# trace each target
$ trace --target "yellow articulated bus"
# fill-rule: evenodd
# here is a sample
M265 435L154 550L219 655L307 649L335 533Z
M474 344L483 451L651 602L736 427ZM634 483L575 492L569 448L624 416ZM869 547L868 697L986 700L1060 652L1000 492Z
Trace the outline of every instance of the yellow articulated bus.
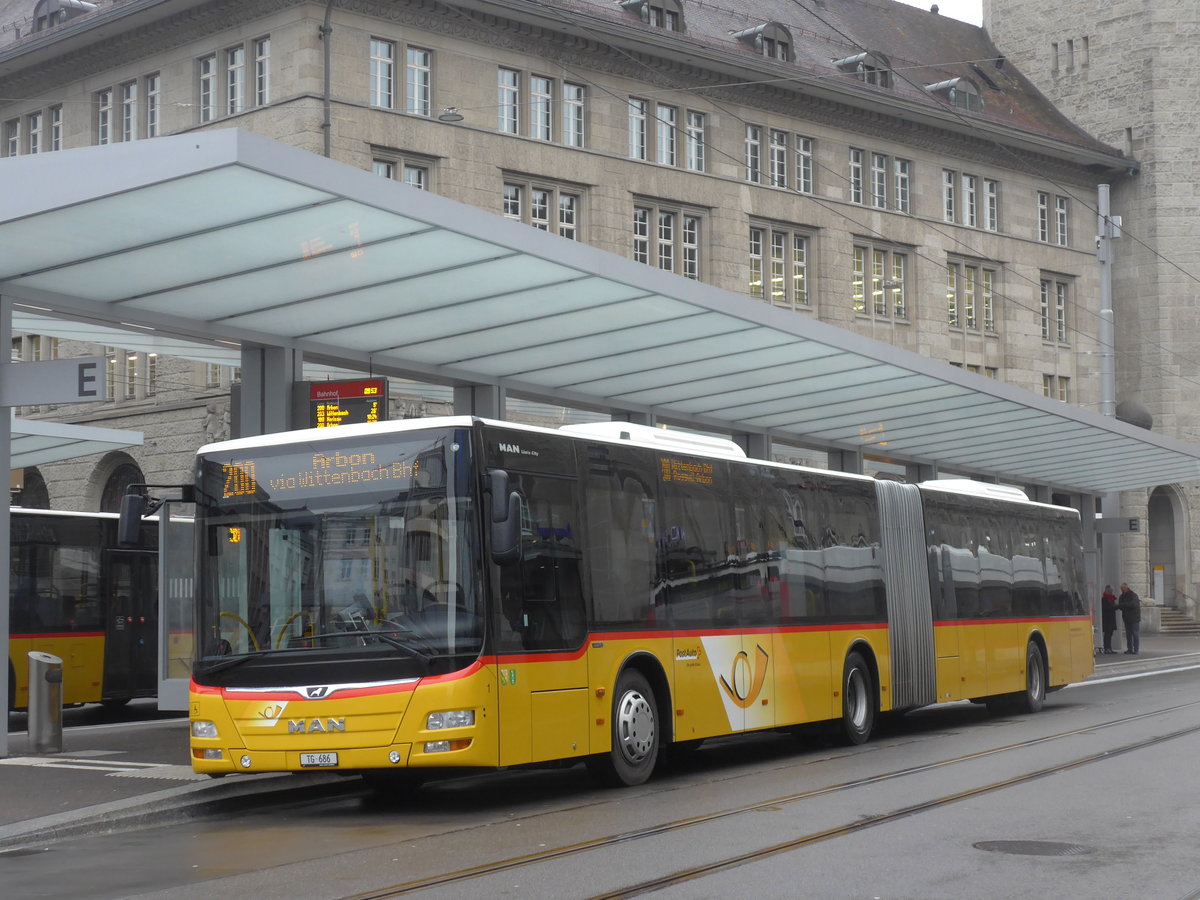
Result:
M157 521L143 522L136 550L117 542L117 514L53 511L13 508L10 514L10 574L9 709L24 709L28 703L28 654L32 650L51 654L63 660L63 703L69 705L96 702L119 706L133 698L155 696L158 684L156 667L159 632Z
M867 741L879 712L965 699L1000 708L1040 709L1047 692L1087 677L1093 666L1092 624L1085 606L1079 516L1074 510L1031 503L1019 491L937 482L916 486L747 459L733 442L619 423L540 429L464 416L312 430L225 442L200 449L197 471L197 645L190 694L192 764L208 775L316 769L358 773L378 787L403 785L439 769L495 768L580 760L613 785L642 783L671 746L742 732L830 721L851 744Z

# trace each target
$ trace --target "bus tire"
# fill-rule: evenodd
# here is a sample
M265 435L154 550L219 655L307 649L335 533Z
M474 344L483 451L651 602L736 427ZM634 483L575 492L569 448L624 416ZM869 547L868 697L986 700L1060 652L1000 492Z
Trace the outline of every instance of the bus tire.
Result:
M870 669L862 655L856 651L846 655L842 680L842 714L840 726L840 736L847 745L862 745L870 738L876 715L874 680Z
M653 772L659 754L660 734L657 705L652 688L643 674L635 669L627 669L618 677L614 691L611 718L612 747L608 753L590 757L588 763L590 771L604 784L615 787L639 785L648 780Z
M1045 663L1040 649L1036 642L1030 641L1027 646L1026 661L1026 687L1024 692L1018 696L1017 706L1021 712L1035 713L1041 711L1044 705L1047 679Z

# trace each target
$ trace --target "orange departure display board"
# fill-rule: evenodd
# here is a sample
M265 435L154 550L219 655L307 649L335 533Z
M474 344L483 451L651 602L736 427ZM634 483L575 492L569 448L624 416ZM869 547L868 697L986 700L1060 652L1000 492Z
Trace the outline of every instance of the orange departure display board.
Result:
M383 421L387 419L388 384L386 378L364 380L309 383L309 426L318 428Z

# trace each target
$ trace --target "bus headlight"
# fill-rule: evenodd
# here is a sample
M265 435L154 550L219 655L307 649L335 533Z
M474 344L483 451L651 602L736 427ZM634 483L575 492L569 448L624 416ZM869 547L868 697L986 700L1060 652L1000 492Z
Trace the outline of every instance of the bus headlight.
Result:
M475 724L475 713L473 709L466 710L456 710L430 713L427 719L427 729L431 730L472 726Z
M191 733L193 738L214 739L218 737L218 733L217 728L214 722L202 720L195 720L191 722Z

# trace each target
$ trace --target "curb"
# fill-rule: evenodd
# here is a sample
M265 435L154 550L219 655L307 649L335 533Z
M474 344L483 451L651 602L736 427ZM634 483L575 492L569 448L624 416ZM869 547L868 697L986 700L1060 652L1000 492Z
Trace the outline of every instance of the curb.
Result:
M85 809L65 812L0 827L0 853L34 844L55 842L74 837L110 834L200 815L214 807L251 797L275 797L277 802L290 793L303 790L322 796L336 795L362 786L357 779L332 774L301 773L238 776L170 788L137 797L90 806Z
M1102 678L1124 675L1139 674L1169 669L1191 666L1200 666L1200 652L1184 652L1163 656L1149 657L1142 659L1116 661L1109 663L1096 662L1095 671L1084 682Z

